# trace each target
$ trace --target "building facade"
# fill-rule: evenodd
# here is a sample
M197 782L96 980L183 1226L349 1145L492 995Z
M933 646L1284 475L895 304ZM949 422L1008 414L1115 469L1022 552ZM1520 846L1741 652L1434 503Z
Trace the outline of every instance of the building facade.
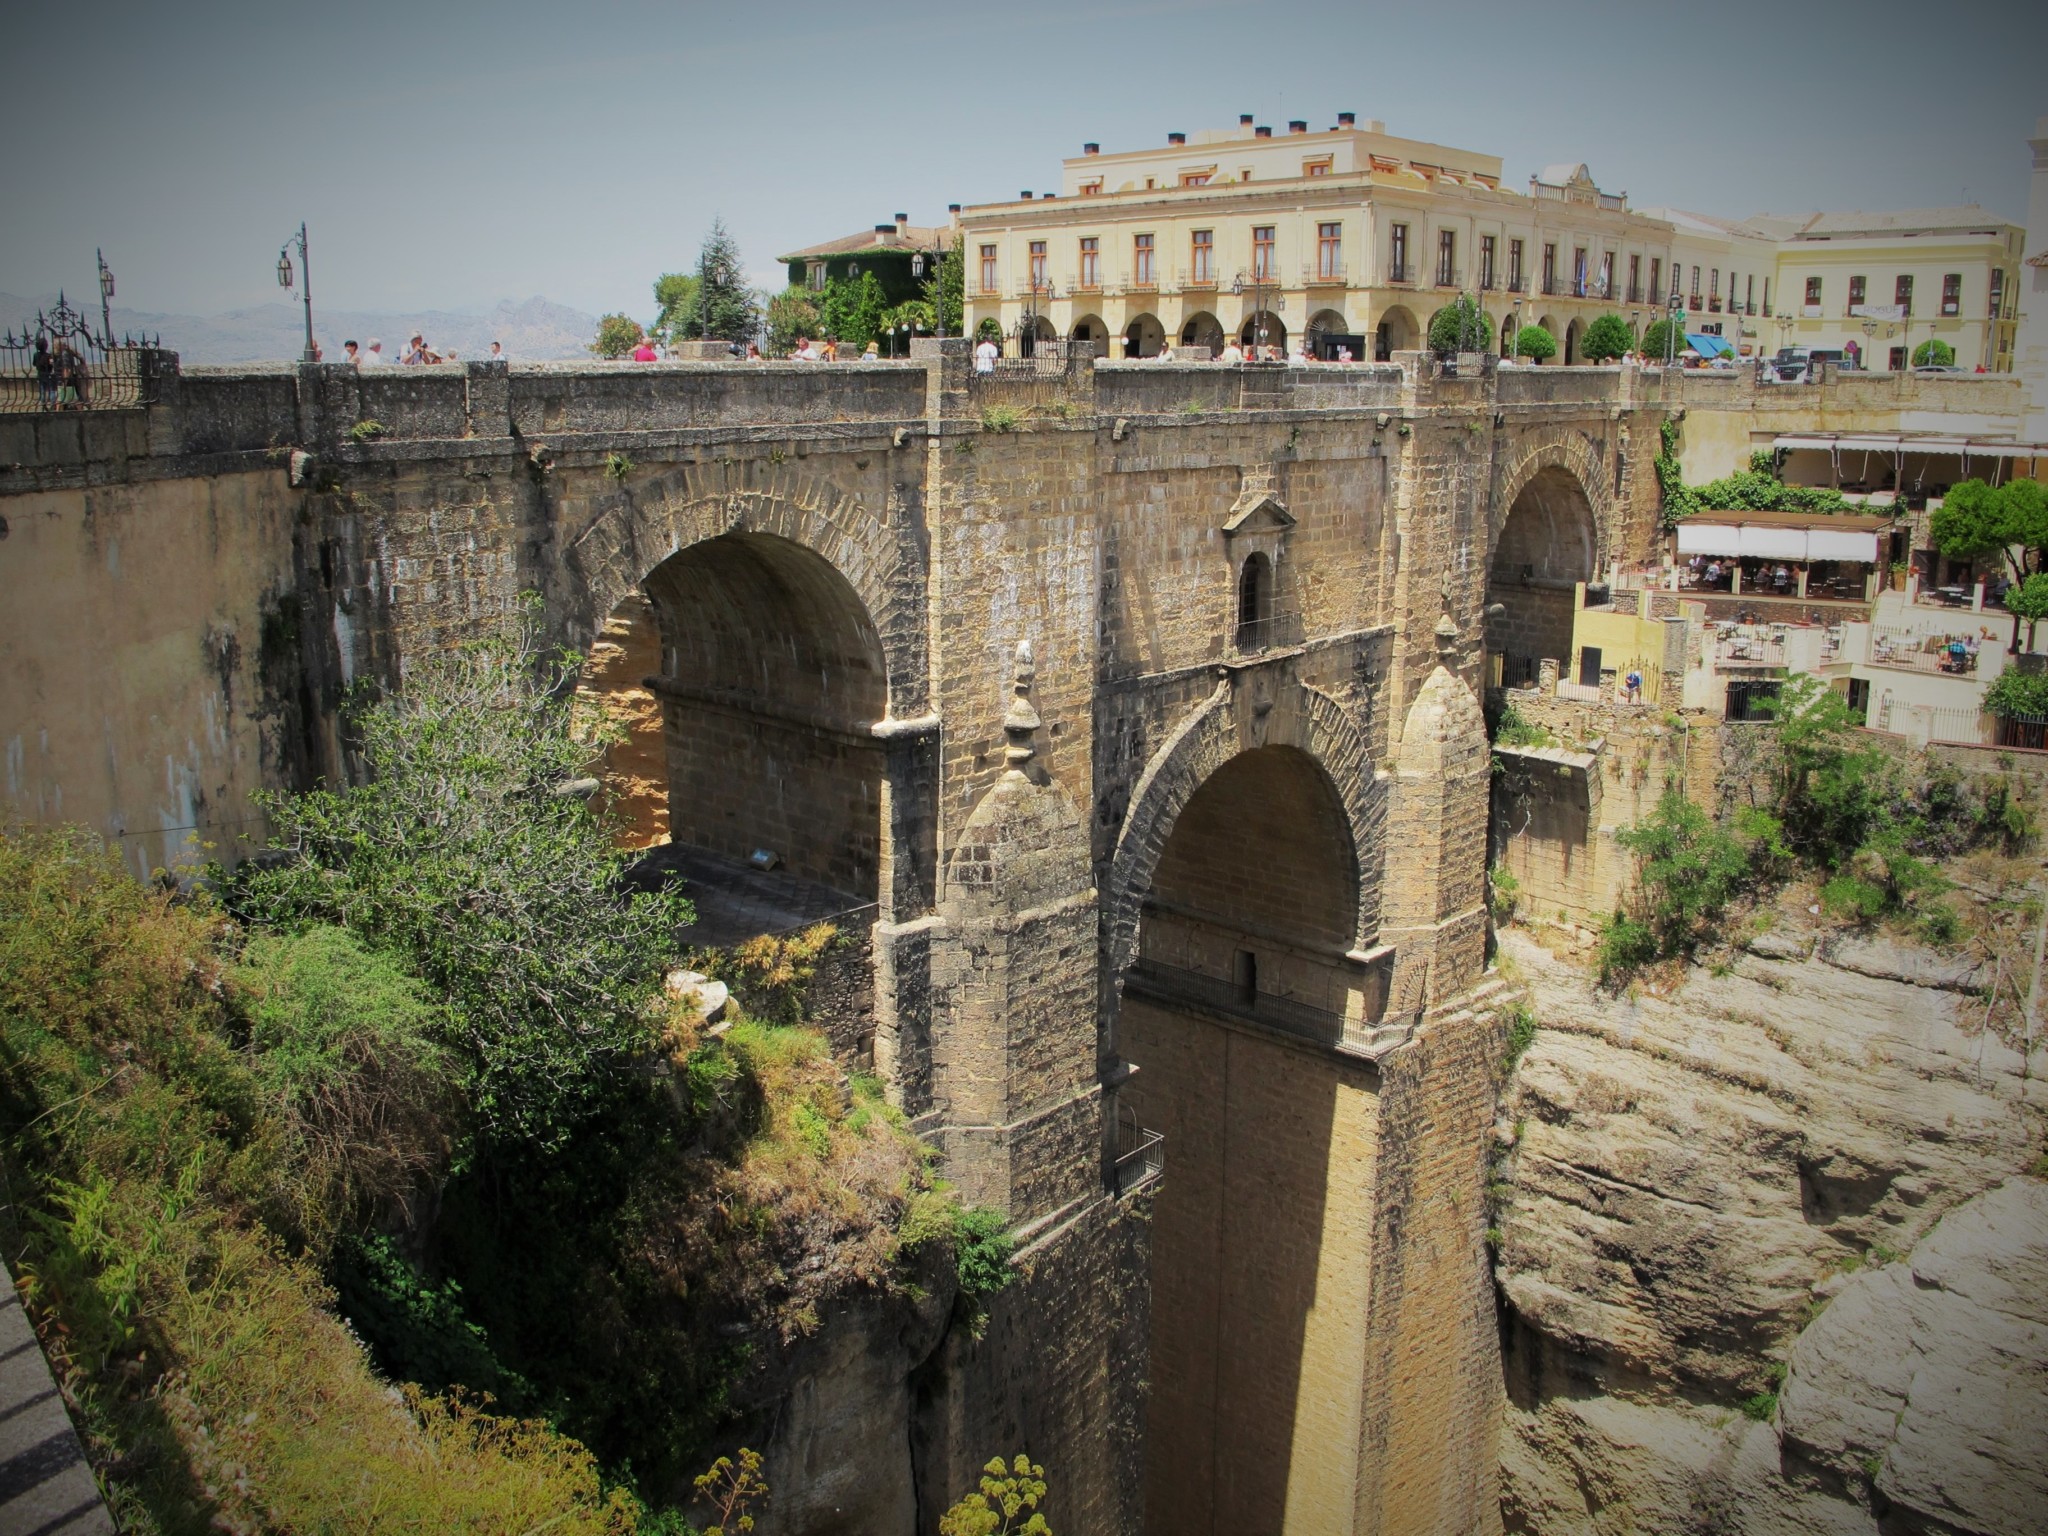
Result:
M1354 357L1379 359L1422 345L1430 318L1461 290L1477 293L1496 341L1503 325L1543 324L1559 340L1559 361L1577 361L1577 338L1596 315L1651 304L1671 265L1671 227L1629 211L1626 196L1603 193L1583 165L1551 166L1522 193L1502 187L1499 157L1389 135L1381 124L1342 114L1336 127L1314 134L1298 119L1281 136L1243 116L1235 130L1169 135L1166 147L1104 154L1093 144L1064 164L1059 193L969 207L962 215L969 322L995 321L1005 334L1090 340L1108 357L1156 356L1163 342L1214 349L1229 335L1284 347L1306 334L1350 338Z
M1478 296L1496 345L1524 325L1539 324L1558 341L1558 363L1582 362L1579 339L1594 317L1619 313L1637 332L1678 303L1687 333L1718 336L1744 358L1798 345L1852 352L1872 371L1903 370L1924 341L1946 342L1959 369L2012 370L2025 232L1976 207L1727 219L1673 208L1631 209L1626 195L1603 192L1584 164L1549 165L1520 192L1504 187L1499 157L1395 136L1348 113L1322 133L1296 119L1281 135L1243 115L1235 129L1169 136L1165 147L1104 154L1095 143L1064 163L1059 191L966 208L960 216L970 326L992 320L1005 336L1090 341L1108 358L1156 356L1163 344L1219 349L1226 337L1287 348L1305 334L1344 343L1362 361L1423 345L1431 317L1462 290Z

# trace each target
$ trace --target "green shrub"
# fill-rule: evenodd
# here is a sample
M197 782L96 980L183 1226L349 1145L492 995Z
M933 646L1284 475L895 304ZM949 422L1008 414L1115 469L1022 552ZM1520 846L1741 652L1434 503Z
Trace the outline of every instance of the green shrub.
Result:
M385 435L389 429L384 424L373 419L363 419L356 422L349 428L348 435L352 441L359 444L377 439Z
M2048 671L2037 673L2023 673L2016 667L2010 667L1999 675L1985 691L1984 707L1991 712L2003 716L2048 716Z
M1494 743L1499 746L1547 746L1556 744L1556 738L1549 729L1522 716L1510 703L1504 707L1494 734Z
M377 1234L343 1244L337 1252L334 1276L338 1305L388 1376L439 1392L455 1386L486 1393L508 1408L518 1409L532 1402L531 1386L498 1362L485 1331L468 1316L458 1281L432 1282L408 1261L388 1236Z
M558 1143L615 1072L651 1043L654 1025L647 1008L675 951L672 935L692 914L679 893L621 891L625 856L583 798L559 790L586 772L593 745L575 726L566 689L576 658L542 652L531 607L515 633L420 657L402 694L359 706L351 714L371 780L358 787L267 799L282 861L247 867L228 887L235 908L252 921L289 930L320 922L347 928L372 946L400 956L448 1008L451 1050L461 1064L470 1104L488 1132Z
M1518 879L1506 866L1496 864L1489 872L1489 908L1496 925L1505 925L1512 922L1517 909L1521 887Z
M981 414L981 421L985 430L992 433L1008 433L1016 430L1021 420L1020 414L1015 408L1001 405L991 405L984 408Z
M1778 1393L1774 1391L1765 1391L1753 1395L1742 1402L1741 1410L1745 1416L1756 1422L1769 1423L1775 1415L1779 1399Z
M1945 341L1938 338L1931 338L1922 342L1913 350L1912 363L1913 367L1934 366L1950 367L1954 365L1955 355L1953 347Z
M456 1065L441 1043L449 1033L447 1015L391 957L372 952L344 930L318 923L297 934L258 934L248 941L226 980L245 1025L254 1080L287 1140L290 1164L301 1171L295 1234L318 1250L324 1248L331 1222L354 1223L407 1206L418 1184L446 1161L452 1127L459 1112Z
M1538 1023L1535 1013L1526 1002L1518 1002L1507 1012L1502 1072L1504 1078L1511 1075L1534 1040Z
M1494 323L1471 293L1460 293L1450 304L1433 314L1428 326L1428 347L1441 357L1464 351L1479 351L1491 349Z
M1622 357L1634 349L1635 340L1626 321L1616 314L1598 316L1586 329L1581 345L1581 354L1588 362L1602 362Z
M1526 325L1518 331L1513 347L1514 354L1540 363L1554 357L1559 349L1556 340L1550 332L1538 325Z

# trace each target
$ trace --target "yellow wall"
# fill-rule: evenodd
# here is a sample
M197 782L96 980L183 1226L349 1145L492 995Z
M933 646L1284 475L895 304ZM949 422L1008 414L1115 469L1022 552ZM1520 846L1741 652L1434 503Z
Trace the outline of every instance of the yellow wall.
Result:
M0 564L0 749L5 749L0 811L39 821L81 822L106 834L136 875L237 855L262 841L262 825L249 796L263 784L265 755L278 749L275 711L260 689L264 616L292 586L292 500L281 469L207 479L194 477L100 489L41 492L8 498ZM194 829L203 822L222 845L215 849Z

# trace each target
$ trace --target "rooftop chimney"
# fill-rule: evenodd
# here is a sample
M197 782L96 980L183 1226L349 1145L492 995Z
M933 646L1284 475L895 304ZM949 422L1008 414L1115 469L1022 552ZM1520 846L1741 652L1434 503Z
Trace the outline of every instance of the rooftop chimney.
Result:
M1269 126L1260 126L1255 129L1255 137L1263 139L1270 139L1272 136L1272 128Z
M874 226L874 230L876 238L874 243L879 245L887 243L885 238L896 233L896 225L888 223L879 223Z
M1021 200L1032 200L1034 194L1029 190L1022 190L1019 195Z
M1338 127L1347 129L1355 127L1357 120L1356 113L1347 111L1338 113Z
M1308 126L1306 120L1290 120L1288 127L1290 134L1307 134Z
M1254 115L1249 113L1240 114L1239 121L1240 128L1247 128L1252 126L1254 121Z
M948 209L949 215L955 216L959 215L962 209L962 205L956 202L948 204Z
M1183 132L1169 132L1168 137L1169 146L1182 146L1186 144L1187 135Z
M1100 145L1096 142L1086 142L1083 147L1084 155L1091 156L1099 154L1100 150Z

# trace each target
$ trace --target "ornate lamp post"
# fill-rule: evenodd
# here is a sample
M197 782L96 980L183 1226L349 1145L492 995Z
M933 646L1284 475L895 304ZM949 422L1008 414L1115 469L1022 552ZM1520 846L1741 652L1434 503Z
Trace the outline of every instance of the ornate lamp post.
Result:
M305 346L301 361L309 364L319 360L314 340L310 294L310 267L306 226L303 220L300 228L281 248L276 270L280 287L289 290L295 281L291 253L292 245L297 245L301 270L300 283L305 315Z
M115 293L115 276L108 267L100 250L96 247L96 257L102 302L102 340L104 345L111 349L112 343L110 317L110 302Z
M912 270L914 277L923 278L929 270L934 280L934 334L942 340L945 334L943 319L943 294L938 278L943 258L934 253L929 261L925 252L919 252L913 255Z
M1232 294L1241 298L1249 291L1252 299L1253 317L1257 323L1253 345L1262 351L1267 343L1267 326L1268 314L1264 299L1267 292L1277 292L1278 284L1255 263L1250 275L1241 270L1234 276L1231 286Z

